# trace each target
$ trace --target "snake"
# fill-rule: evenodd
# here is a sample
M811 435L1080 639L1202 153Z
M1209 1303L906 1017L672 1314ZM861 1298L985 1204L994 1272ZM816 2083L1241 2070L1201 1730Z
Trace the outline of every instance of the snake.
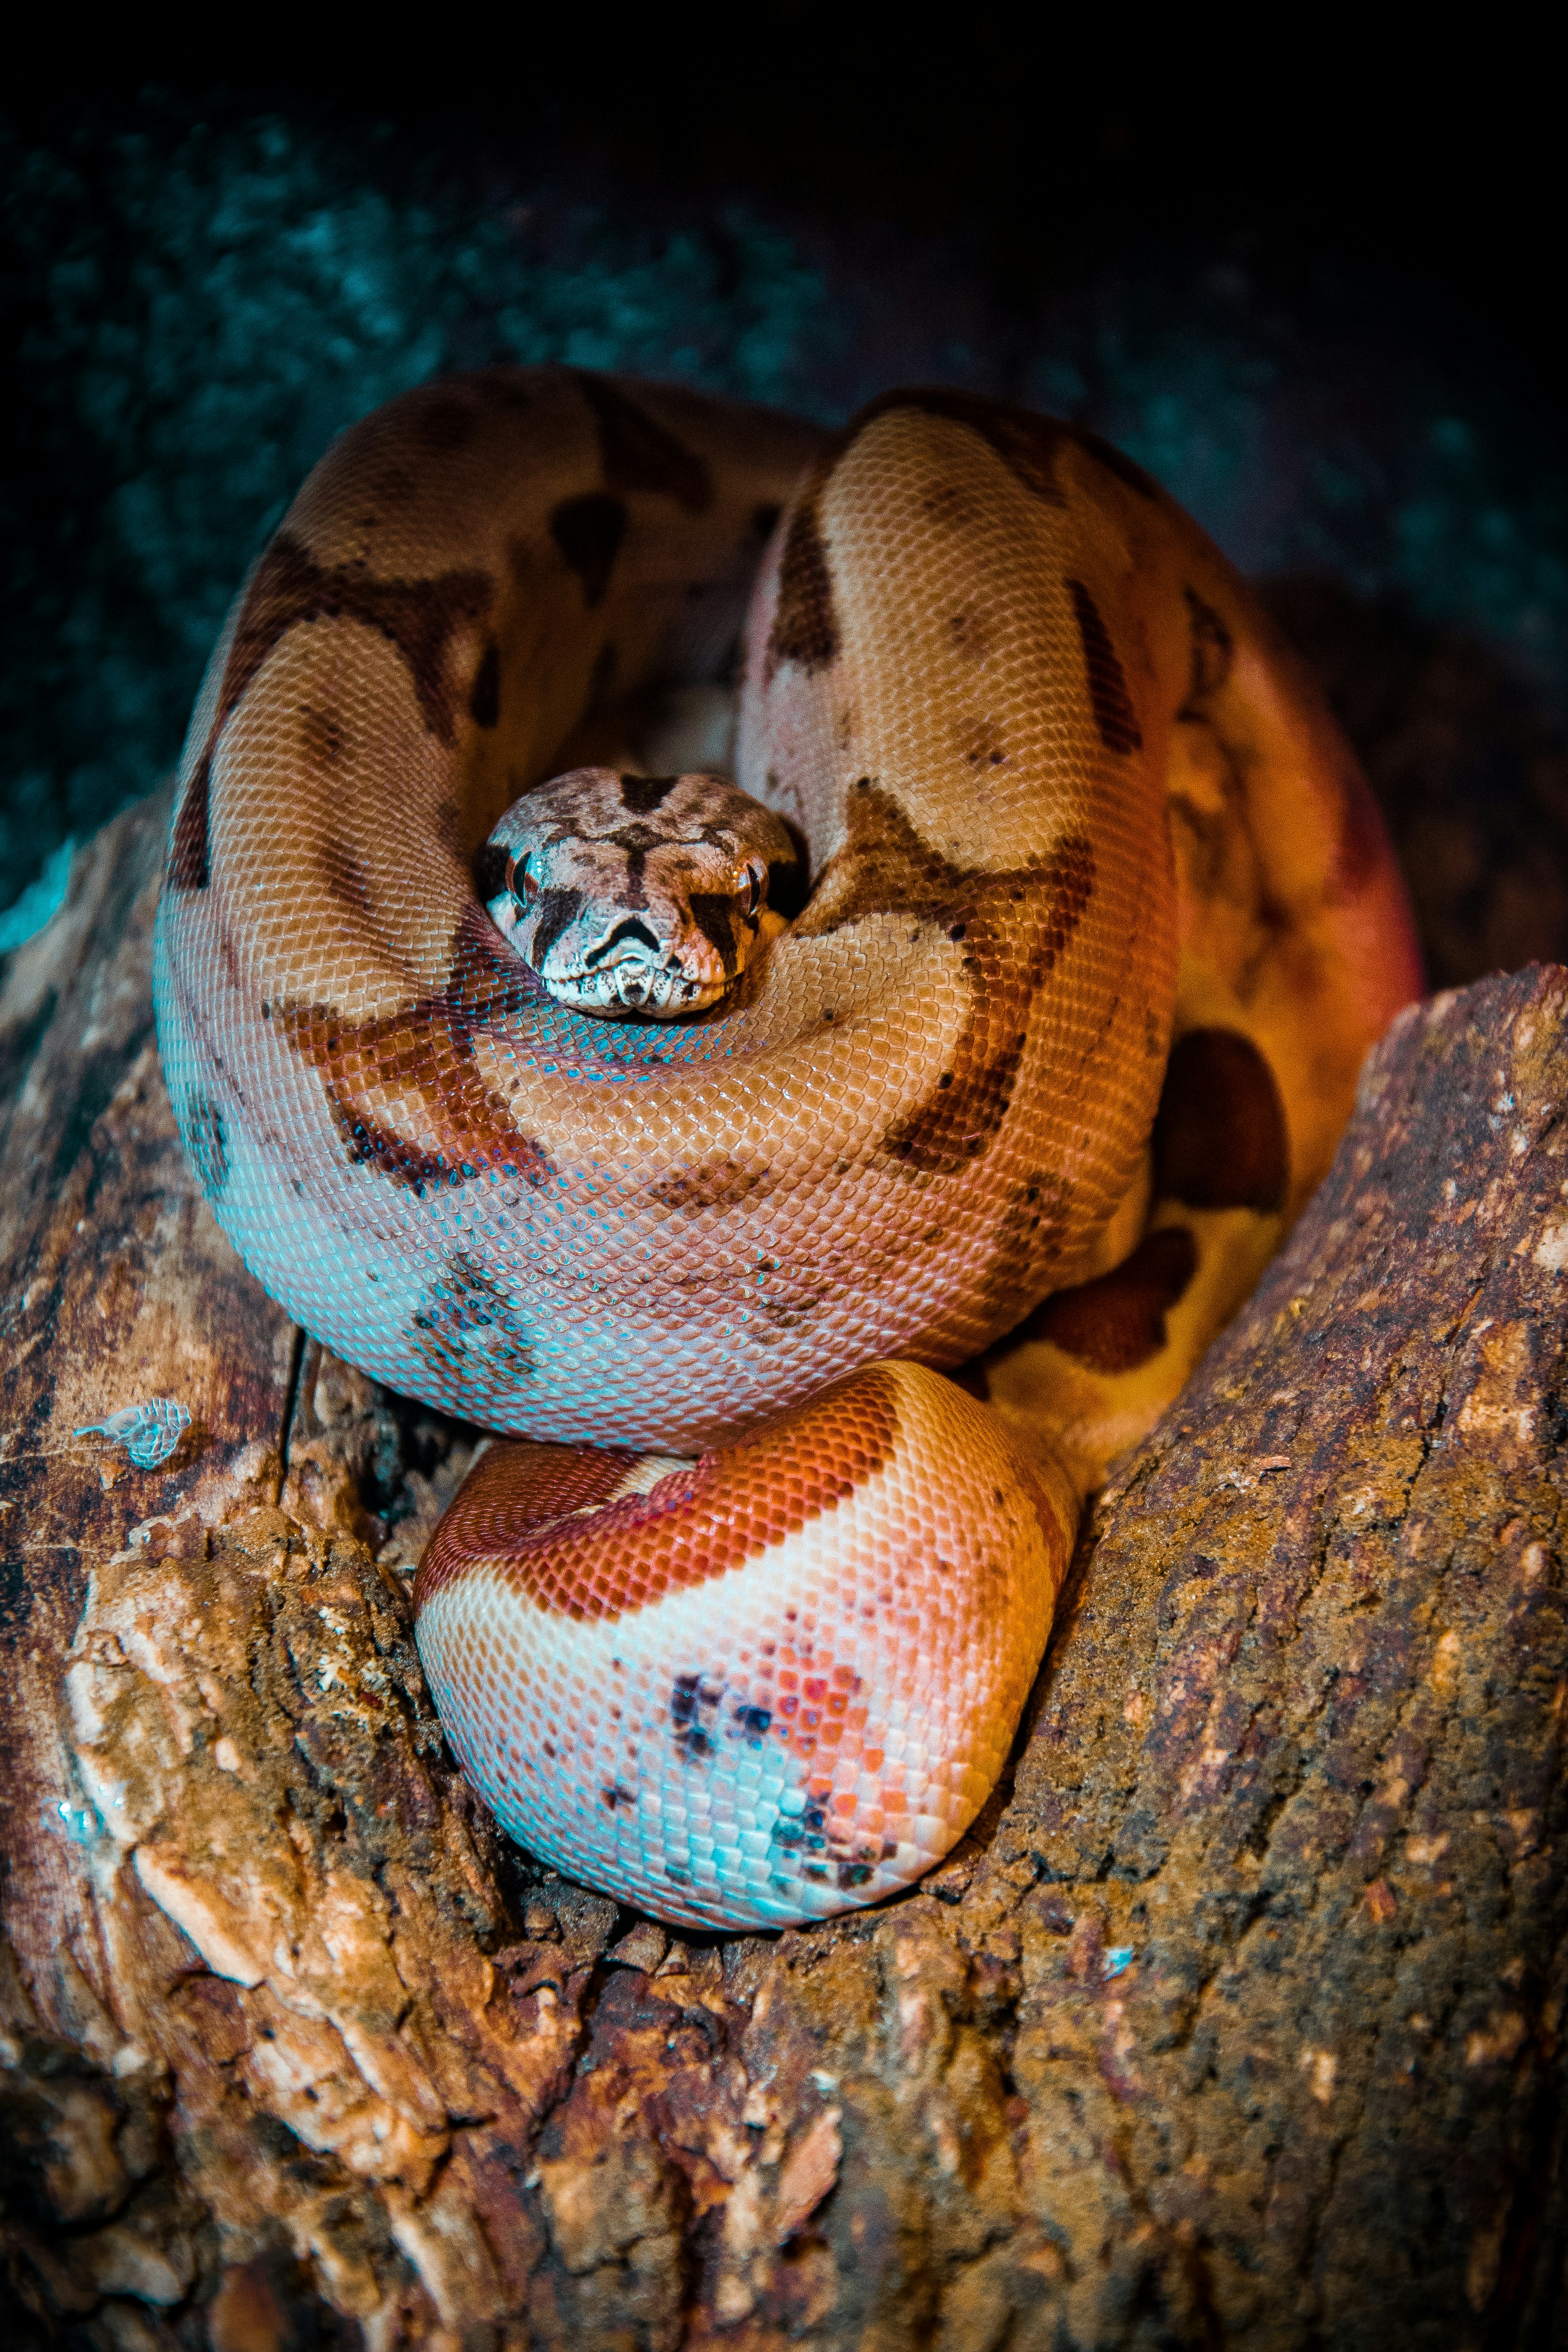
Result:
M488 1433L420 1562L412 1601L420 1661L455 1758L503 1828L548 1864L663 1921L712 1932L810 1921L900 1892L952 1851L1003 1779L1090 1493L1172 1402L1328 1168L1369 1045L1423 983L1406 897L1367 786L1321 695L1242 578L1173 499L1119 449L1079 426L952 387L889 391L837 430L693 390L579 369L497 367L432 382L368 415L328 450L249 572L213 653L182 756L154 941L154 1013L170 1102L202 1194L247 1266L300 1327L371 1377Z

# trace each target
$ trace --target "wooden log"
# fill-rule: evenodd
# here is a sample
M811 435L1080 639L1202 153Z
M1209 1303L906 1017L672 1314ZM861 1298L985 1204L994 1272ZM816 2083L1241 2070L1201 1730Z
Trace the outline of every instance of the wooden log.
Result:
M410 1643L407 1577L474 1435L392 1398L305 1340L243 1274L184 1168L152 1041L147 966L166 802L121 817L79 856L67 908L5 971L0 1255L6 1270L4 2084L12 2342L274 2352L314 2343L449 2347L1497 2347L1563 2341L1563 1724L1568 1685L1562 1554L1568 1208L1568 973L1539 967L1408 1013L1369 1063L1355 1125L1284 1257L1096 1511L1006 1783L949 1864L885 1908L784 1936L680 1938L549 1874L501 1841L447 1757ZM161 1393L195 1416L174 1458L151 1472L72 1429Z

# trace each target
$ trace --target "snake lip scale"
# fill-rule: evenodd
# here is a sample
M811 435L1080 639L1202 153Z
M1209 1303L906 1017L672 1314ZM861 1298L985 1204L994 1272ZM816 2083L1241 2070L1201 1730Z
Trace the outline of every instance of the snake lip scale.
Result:
M154 947L155 1016L172 1104L205 1198L255 1276L301 1325L377 1379L497 1433L433 1538L414 1590L419 1652L454 1752L504 1827L558 1866L668 1921L709 1928L782 1926L895 1893L952 1847L994 1784L1044 1647L1082 1497L1173 1397L1327 1169L1366 1048L1421 983L1407 904L1366 787L1319 696L1235 572L1152 480L1093 436L995 401L938 388L888 393L833 436L766 411L587 371L494 369L431 384L368 416L318 465L242 588L212 657L185 746Z

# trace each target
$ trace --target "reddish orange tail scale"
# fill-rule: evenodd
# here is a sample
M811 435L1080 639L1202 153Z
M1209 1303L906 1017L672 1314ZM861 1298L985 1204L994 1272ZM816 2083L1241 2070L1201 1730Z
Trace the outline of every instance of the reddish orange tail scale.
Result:
M990 1412L937 1373L897 1362L869 1366L773 1423L675 1467L661 1459L505 1444L485 1454L429 1546L415 1591L418 1645L437 1706L467 1771L508 1831L559 1867L664 1918L699 1927L767 1927L828 1913L904 1887L952 1847L994 1784L1042 1651L1071 1547L1077 1498L1036 1475Z

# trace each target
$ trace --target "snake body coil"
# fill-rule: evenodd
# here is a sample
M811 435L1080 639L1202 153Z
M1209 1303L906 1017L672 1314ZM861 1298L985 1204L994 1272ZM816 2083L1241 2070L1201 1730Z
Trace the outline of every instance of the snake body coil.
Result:
M902 1885L953 1843L994 1784L1044 1642L1080 1493L1169 1401L1328 1165L1365 1047L1419 982L1402 890L1354 761L1244 586L1189 520L1115 450L1022 410L945 391L888 394L830 440L774 415L586 373L495 370L414 393L355 427L318 467L247 583L213 659L187 744L157 934L155 1003L170 1097L206 1199L260 1282L308 1328L378 1379L529 1444L484 1454L427 1553L416 1594L420 1649L457 1752L505 1824L559 1864L667 1917L713 1927L818 1916Z

